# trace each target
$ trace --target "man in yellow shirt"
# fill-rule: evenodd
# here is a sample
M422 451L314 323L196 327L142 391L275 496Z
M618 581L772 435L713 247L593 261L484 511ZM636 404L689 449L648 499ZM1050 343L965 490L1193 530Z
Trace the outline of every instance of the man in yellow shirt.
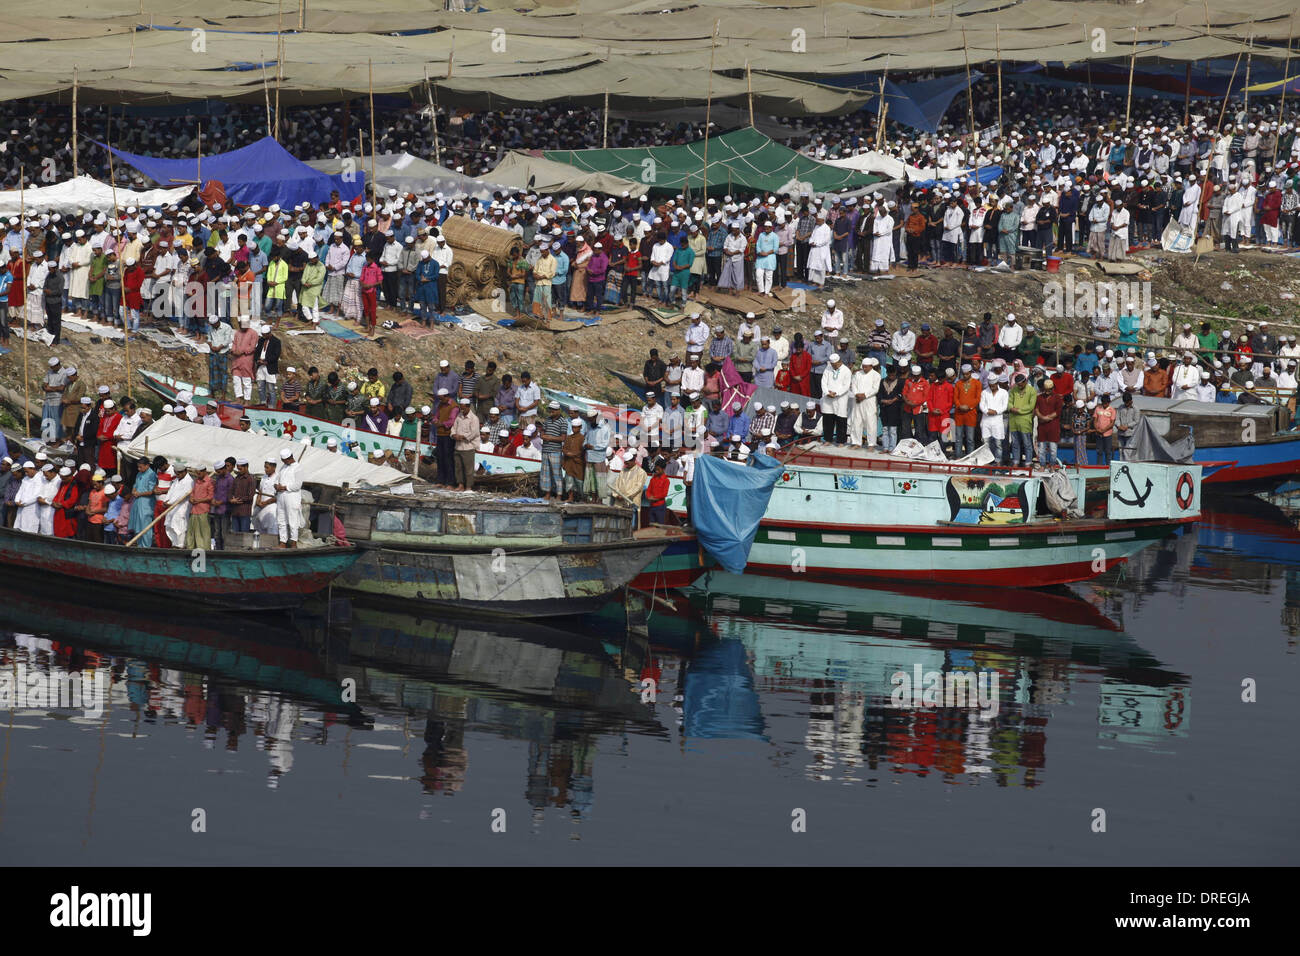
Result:
M366 381L361 384L359 388L360 394L367 399L372 398L384 399L386 395L386 386L380 379L377 369L373 367L366 372Z

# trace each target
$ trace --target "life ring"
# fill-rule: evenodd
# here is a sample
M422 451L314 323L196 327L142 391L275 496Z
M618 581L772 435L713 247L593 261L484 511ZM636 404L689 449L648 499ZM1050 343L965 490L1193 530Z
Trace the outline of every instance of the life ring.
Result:
M1188 510L1192 505L1194 498L1194 484L1189 472L1183 472L1179 478L1176 487L1176 501L1182 510Z

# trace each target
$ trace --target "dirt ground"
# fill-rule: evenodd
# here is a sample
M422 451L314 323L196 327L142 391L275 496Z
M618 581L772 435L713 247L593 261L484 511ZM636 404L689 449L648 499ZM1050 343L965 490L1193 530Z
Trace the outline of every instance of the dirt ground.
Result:
M418 339L390 330L375 341L345 342L326 335L292 336L285 330L304 326L288 321L281 330L282 367L337 369L345 380L376 366L385 379L397 368L415 385L417 397L427 397L439 359L447 358L457 371L472 357L481 367L491 358L512 374L529 369L540 384L616 403L633 399L629 391L605 371L610 368L638 372L649 348L658 347L663 357L682 349L685 323L665 327L648 316L607 325L581 326L561 333L494 326L480 333L440 324L433 335ZM884 317L892 329L904 318L914 323L977 320L987 309L999 319L1009 310L1044 329L1083 331L1087 318L1043 319L1044 284L1051 281L1106 281L1091 259L1066 259L1058 276L1041 271L1006 273L929 269L910 277L900 271L892 280L832 283L829 292L844 311L853 343L863 341L875 318ZM1193 257L1154 250L1131 257L1149 272L1152 298L1178 323L1182 314L1198 328L1201 314L1268 320L1277 332L1287 323L1300 328L1300 258L1250 251L1235 255L1215 251L1194 262ZM109 384L115 397L125 390L126 370L123 345L73 332L56 351L34 341L28 344L28 371L34 403L39 403L39 384L52 354L78 367L89 385ZM136 341L131 344L131 368L153 370L182 379L207 383L206 356ZM8 354L0 356L0 385L22 391L23 341L11 335ZM806 337L818 324L820 309L814 306L803 314L779 313L787 336L802 330ZM740 315L721 312L713 317L734 333ZM132 392L156 405L149 393L137 384ZM1044 331L1045 344L1054 345L1052 331ZM18 408L6 402L9 422ZM765 330L774 323L770 315L762 322ZM1145 276L1114 276L1121 281ZM380 319L394 318L381 309Z

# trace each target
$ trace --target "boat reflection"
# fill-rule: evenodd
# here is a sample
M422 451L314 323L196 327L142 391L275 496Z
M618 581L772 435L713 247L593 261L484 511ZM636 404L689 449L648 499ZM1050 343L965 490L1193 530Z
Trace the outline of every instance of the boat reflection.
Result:
M683 665L686 736L750 736L760 732L777 741L801 740L810 778L854 780L878 770L959 777L989 775L1000 785L1036 785L1046 761L1047 730L1055 707L1067 704L1084 685L1096 685L1098 738L1155 746L1166 736L1186 734L1189 718L1187 677L1163 666L1094 604L1068 591L982 591L970 588L845 586L714 572L688 593L692 606L718 638L714 646L705 645L709 691L693 700L689 690L698 658ZM989 675L997 674L996 712L989 720L974 707L920 705L910 694L896 702L899 675ZM805 701L803 730L789 725L789 709L775 704L793 699ZM719 662L728 665L724 681L716 674Z
M638 694L639 669L647 658L645 641L627 637L620 646L587 636L533 625L502 625L508 632L352 607L345 600L311 607L290 617L156 616L135 609L75 607L58 596L0 590L0 667L62 676L105 674L110 682L103 725L114 719L113 731L144 737L163 727L203 728L204 747L237 751L249 735L268 758L268 786L278 787L293 768L295 744L338 744L340 726L345 732L344 752L354 745L409 753L411 740L424 739L416 767L395 767L383 777L416 780L425 793L454 793L463 787L470 758L469 736L478 732L529 743L524 792L534 811L563 806L580 818L591 810L596 742L602 735L667 735Z

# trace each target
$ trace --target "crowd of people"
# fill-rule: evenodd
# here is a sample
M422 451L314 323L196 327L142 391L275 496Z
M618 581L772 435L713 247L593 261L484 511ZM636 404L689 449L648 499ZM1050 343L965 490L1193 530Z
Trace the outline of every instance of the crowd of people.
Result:
M64 314L113 323L130 335L150 321L207 344L211 409L183 400L164 412L220 426L218 399L282 408L412 441L413 446L375 458L451 489L473 489L478 453L536 459L547 498L644 499L661 509L668 479L690 479L699 452L736 457L806 439L892 450L904 439L938 443L956 459L983 445L1004 464L1053 463L1060 441L1073 442L1080 461L1091 441L1099 463L1124 450L1137 425L1134 394L1214 401L1227 389L1241 401L1294 400L1297 341L1260 323L1241 332L1175 330L1161 312L1099 307L1087 340L1066 354L1048 351L1033 324L1010 315L961 324L855 317L867 341L851 344L843 310L830 297L818 327L787 336L778 324L765 336L752 312L733 330L699 315L686 324L681 352L664 360L653 350L642 371L647 396L635 430L546 401L529 372L442 365L427 394L397 372L280 368L282 324L340 317L377 329L380 307L430 323L445 310L447 276L456 254L440 228L450 215L466 216L518 235L525 251L503 269L507 309L515 315L638 304L685 305L705 287L771 296L794 285L822 288L837 277L921 267L1015 266L1023 249L1121 259L1136 245L1158 243L1171 221L1237 249L1241 240L1295 247L1300 153L1295 116L1262 99L1231 110L1222 125L1173 101L1144 100L1130 125L1120 125L1114 96L1011 83L1006 127L997 127L988 97L976 109L979 137L962 136L959 127L884 139L885 151L913 169L935 171L940 183L819 195L734 189L732 196L548 195L527 189L486 200L378 189L317 203L241 207L196 189L175 207L83 210L70 215L36 209L0 222L0 339L15 325L45 328L58 346ZM243 462L149 463L124 476L115 450L151 421L151 412L126 398L86 395L75 372L53 359L44 385L43 437L73 442L74 458L5 464L6 521L26 529L114 542L137 535L174 487L184 487L189 504L152 533L154 543L211 540L273 508L295 483L290 462L266 462L261 480ZM501 149L596 145L599 122L590 113L548 107L437 118L443 164L479 174ZM45 107L0 105L0 171L9 185L49 157L70 168L69 124ZM101 120L118 146L163 157L192 154L193 117L159 121L86 109L85 129ZM285 146L303 156L338 154L358 125L347 106L289 110ZM818 119L804 151L821 160L865 152L876 139L873 115ZM377 150L432 154L429 118L412 109L385 114ZM233 106L204 124L205 148L231 150L262 135L248 110ZM612 146L689 142L703 133L693 125L617 122L609 130ZM731 378L802 397L781 404L721 403ZM82 170L107 175L102 150L81 149ZM265 525L290 546L297 532L288 519Z

